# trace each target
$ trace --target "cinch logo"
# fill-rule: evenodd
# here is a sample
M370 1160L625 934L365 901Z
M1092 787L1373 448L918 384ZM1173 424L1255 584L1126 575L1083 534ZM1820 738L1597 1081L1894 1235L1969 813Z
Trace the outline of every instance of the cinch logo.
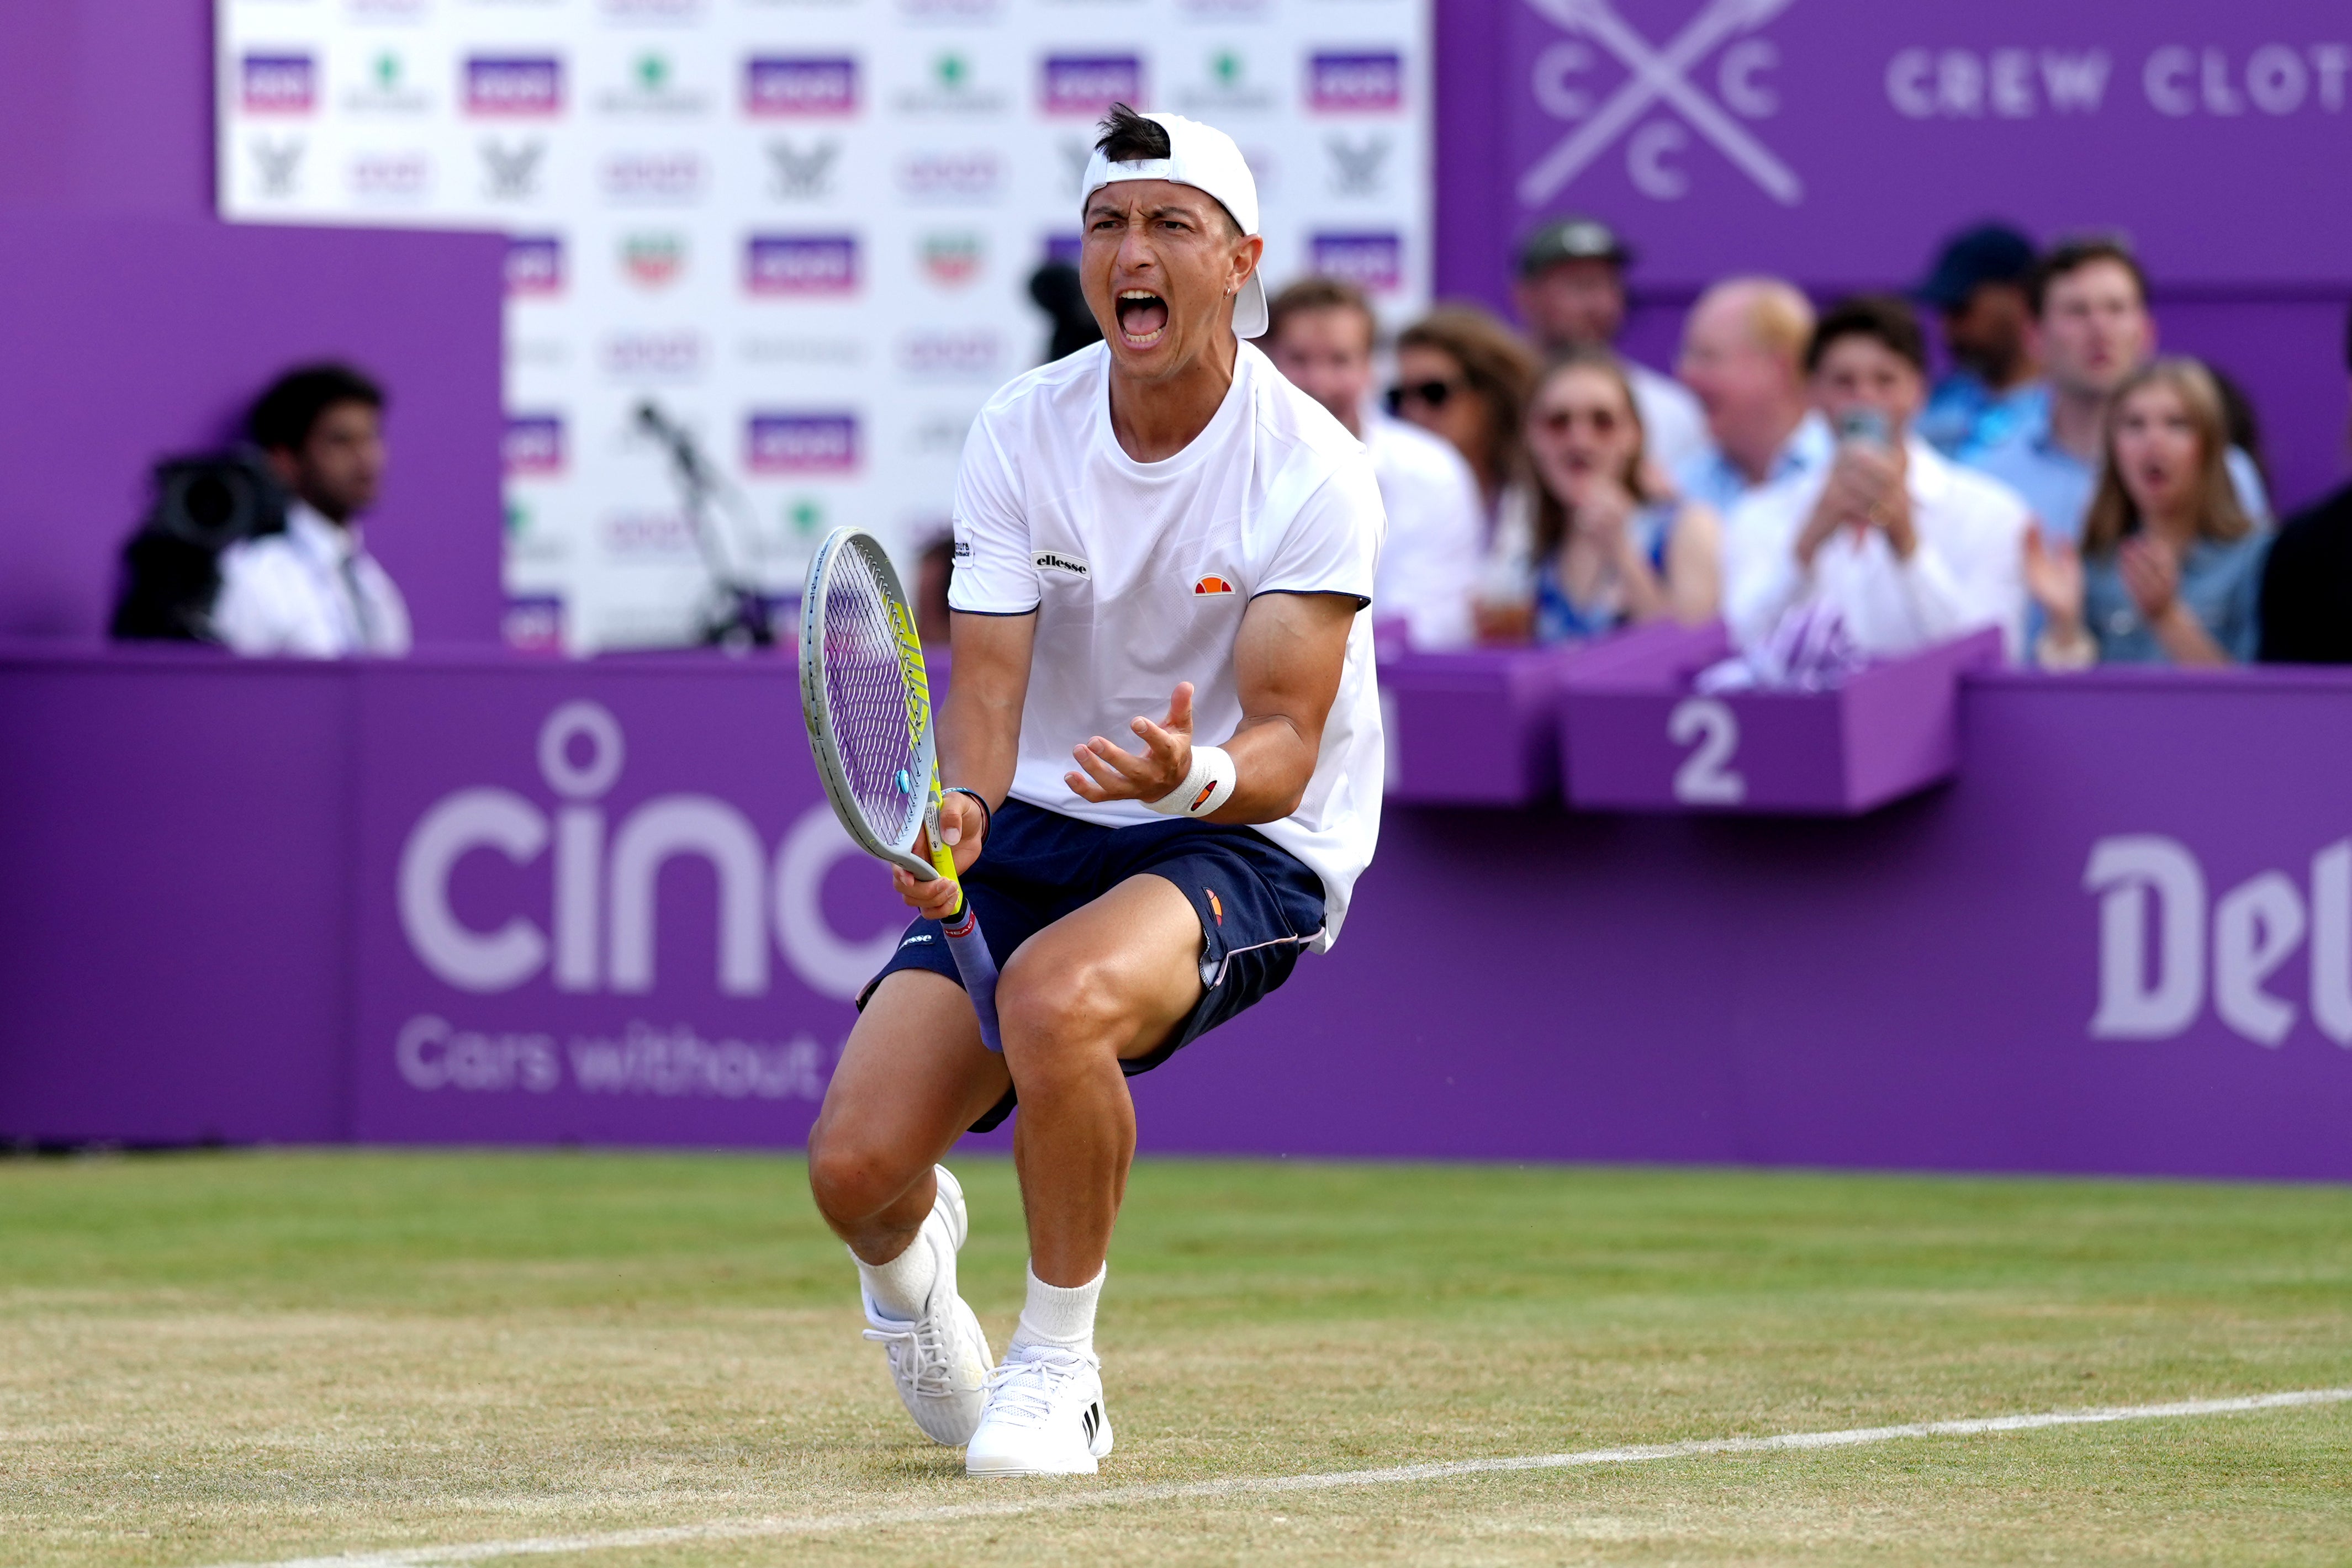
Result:
M509 417L502 443L503 471L509 476L546 476L562 473L565 457L563 423L559 415L520 415Z
M843 474L856 470L859 458L857 421L853 414L791 414L754 412L747 421L747 467L757 474Z
M967 151L918 152L908 157L898 167L898 183L901 192L912 200L935 202L987 201L996 197L1002 181L1001 166L995 152L975 149Z
M900 369L910 376L924 378L961 377L993 377L999 371L1000 340L994 330L980 329L956 331L928 331L910 333L899 340L898 361Z
M1402 273L1401 236L1392 232L1341 234L1317 234L1310 238L1310 269L1316 274L1346 279L1373 292L1390 291L1401 287Z
M2095 841L2084 871L2083 889L2099 896L2099 1001L2088 1032L2096 1039L2167 1039L2185 1033L2202 1015L2210 988L2213 1010L2231 1031L2267 1047L2282 1047L2299 1020L2297 1006L2271 989L2273 977L2308 940L2307 992L2310 1020L2325 1039L2352 1049L2352 838L2324 846L2308 862L2308 894L2283 871L2263 871L2224 894L2209 907L2207 879L2196 855L2178 841L2157 835L2123 835Z
M535 56L475 56L465 61L463 98L467 113L478 116L514 117L546 117L559 114L562 107L562 63L556 57Z
M505 266L505 289L509 298L543 298L562 294L564 281L562 240L554 236L515 237L509 241Z
M1237 591L1234 584L1219 575L1212 573L1200 578L1192 588L1192 593L1195 596L1229 595Z
M752 235L747 243L745 287L755 296L837 296L854 292L860 283L856 237L846 235Z
M1101 55L1097 56L1048 56L1044 62L1041 84L1041 109L1047 114L1093 116L1105 112L1115 100L1140 104L1145 99L1141 61L1134 55Z
M1318 52L1311 56L1308 66L1307 98L1309 108L1320 112L1376 112L1398 110L1403 104L1403 68L1402 57L1393 51Z
M398 866L396 899L402 928L414 955L438 979L463 991L492 993L514 989L547 970L559 992L649 993L656 988L657 885L665 865L682 857L705 862L717 880L717 989L728 996L758 997L771 989L771 937L801 978L820 994L846 1000L887 960L902 932L897 924L860 942L845 941L830 925L820 901L826 874L836 862L858 853L823 801L801 814L772 853L737 806L705 794L669 794L643 800L613 822L602 802L625 768L625 738L615 716L601 704L580 700L557 706L539 730L539 773L557 800L542 806L511 789L472 787L444 796L421 816L404 841ZM450 884L462 861L477 853L494 853L520 867L548 859L552 883L545 923L519 911L494 925L468 925L451 905Z
M515 596L508 599L501 622L502 638L508 647L520 652L551 654L562 653L563 642L563 600L551 596Z
M745 112L754 116L845 116L856 113L858 100L856 60L847 57L752 57L746 62Z
M600 185L609 200L622 204L676 204L697 201L703 189L705 171L700 154L689 150L662 152L622 152L610 156L600 168Z
M309 54L245 55L240 65L240 103L244 112L254 114L308 114L316 103L316 66Z
M1080 558L1051 550L1038 551L1033 556L1033 565L1036 570L1056 571L1082 580L1090 578L1089 563Z

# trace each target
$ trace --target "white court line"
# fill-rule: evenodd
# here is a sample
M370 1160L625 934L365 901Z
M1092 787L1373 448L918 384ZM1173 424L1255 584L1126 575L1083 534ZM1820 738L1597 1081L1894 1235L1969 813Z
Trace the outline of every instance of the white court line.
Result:
M1247 1478L1091 1490L1076 1479L1068 1491L984 1501L833 1514L757 1518L567 1536L530 1538L222 1565L217 1568L446 1568L508 1558L797 1536L891 1525L953 1522L1126 1504L1265 1495L1422 1481L1488 1474L1558 1469L1700 1456L1844 1448L1907 1438L1974 1436L2062 1427L2194 1416L2352 1402L2352 1386L2265 1395L1752 1437L1728 1437L1548 1455L1508 1457L1292 1476Z

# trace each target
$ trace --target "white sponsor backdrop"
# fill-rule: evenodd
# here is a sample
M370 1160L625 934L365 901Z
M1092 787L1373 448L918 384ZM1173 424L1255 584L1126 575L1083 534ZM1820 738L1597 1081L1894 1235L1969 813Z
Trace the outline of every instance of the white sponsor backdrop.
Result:
M968 422L995 386L1041 359L1047 326L1026 292L1035 265L1077 237L1076 181L1102 108L1114 98L1192 114L1231 131L1258 172L1273 285L1314 269L1368 284L1393 322L1426 300L1430 266L1429 0L218 0L219 203L225 217L245 221L499 227L511 236L506 376L509 638L581 650L685 641L708 582L661 451L634 423L646 399L692 430L739 495L728 533L747 572L781 599L794 596L809 547L828 528L851 520L877 530L905 559L943 528L955 463Z

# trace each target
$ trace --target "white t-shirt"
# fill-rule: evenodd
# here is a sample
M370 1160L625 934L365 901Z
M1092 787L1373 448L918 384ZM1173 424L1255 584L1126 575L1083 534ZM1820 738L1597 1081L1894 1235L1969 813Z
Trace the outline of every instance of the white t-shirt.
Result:
M221 586L212 610L213 629L226 645L240 654L334 658L361 654L402 655L411 650L411 626L404 601L389 575L365 550L357 524L339 528L304 502L290 506L284 532L236 542L220 556Z
M1800 604L1831 604L1841 612L1864 653L1888 657L1990 626L2000 628L2011 661L2021 656L2026 601L2022 549L2030 517L2024 501L2005 485L1950 462L1916 436L1906 441L1907 483L1917 544L1908 561L1896 557L1882 531L1842 527L1817 549L1809 570L1796 562L1795 543L1828 481L1831 464L1824 462L1755 490L1738 504L1726 526L1725 615L1738 644L1746 648L1769 637L1784 614Z
M1138 801L1088 803L1066 786L1074 747L1097 734L1133 749L1132 718L1160 718L1179 681L1195 684L1195 738L1222 744L1242 723L1233 650L1246 605L1265 592L1328 592L1371 600L1386 522L1371 466L1361 444L1244 340L1228 393L1208 425L1181 452L1160 463L1137 463L1121 449L1109 423L1108 349L1100 342L1011 382L981 411L964 446L955 494L952 607L961 612L1038 615L1012 797L1071 817L1116 827L1164 821ZM1314 771L1297 812L1256 830L1318 873L1327 891L1320 951L1336 939L1354 882L1374 852L1383 784L1383 755L1370 616L1357 615Z
M1473 602L1480 581L1486 546L1481 498L1472 470L1450 443L1370 407L1360 419L1388 521L1387 539L1381 555L1373 606L1374 617L1404 619L1412 646L1431 651L1465 647L1475 639Z

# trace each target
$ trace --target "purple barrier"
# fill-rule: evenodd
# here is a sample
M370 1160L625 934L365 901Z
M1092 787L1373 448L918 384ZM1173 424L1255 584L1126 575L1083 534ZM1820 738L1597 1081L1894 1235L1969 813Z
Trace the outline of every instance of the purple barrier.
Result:
M1685 1160L2352 1179L2352 824L2331 785L2352 771L2352 673L2136 673L2069 679L1979 672L1960 683L1961 773L1947 787L1848 821L1391 807L1344 938L1273 998L1137 1085L1150 1149L1403 1156ZM803 1140L862 978L898 925L877 873L841 844L807 763L786 664L680 660L558 665L447 661L369 668L0 657L0 713L25 761L0 772L0 877L10 891L0 956L0 1136L793 1145Z
M1958 688L1962 673L2000 664L2000 633L1991 630L1863 670L1832 693L1762 691L1694 695L1691 679L1730 651L1721 624L1696 629L1668 624L1643 628L1596 646L1560 671L1560 734L1570 801L1584 809L1846 815L1863 813L1948 778L1959 767Z
M1530 805L1557 799L1559 775L1556 695L1560 669L1573 653L1514 649L1433 655L1405 653L1383 659L1380 672L1384 719L1390 730L1387 799L1403 804Z

